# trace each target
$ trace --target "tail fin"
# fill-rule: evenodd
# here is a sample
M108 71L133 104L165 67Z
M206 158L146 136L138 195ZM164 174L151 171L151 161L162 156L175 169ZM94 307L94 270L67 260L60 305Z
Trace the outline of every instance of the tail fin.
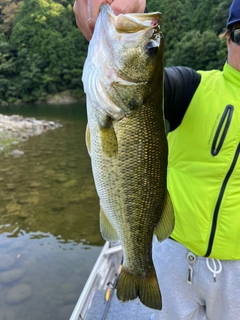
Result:
M135 298L139 297L140 301L146 306L150 308L162 310L162 300L158 282L155 270L153 265L151 272L146 277L130 273L127 269L123 267L120 274L117 287L117 296L119 300L124 301L134 300Z

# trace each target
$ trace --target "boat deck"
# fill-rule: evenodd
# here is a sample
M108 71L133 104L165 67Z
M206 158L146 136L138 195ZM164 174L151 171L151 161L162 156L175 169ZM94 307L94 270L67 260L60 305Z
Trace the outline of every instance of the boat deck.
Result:
M116 296L116 289L111 301L108 311L104 320L125 320L129 319L134 320L150 320L154 310L144 306L138 299L124 303L119 301ZM105 290L97 290L93 298L91 306L87 313L85 320L102 320L106 306L105 297Z
M117 244L112 246L107 242L106 242L97 260L87 281L69 320L150 320L154 310L143 305L139 299L122 303L116 296L116 292L113 288L118 275L120 271L120 267L122 259L122 248L120 244ZM109 287L109 282L113 285L111 288L111 297L107 303L105 300L106 291Z

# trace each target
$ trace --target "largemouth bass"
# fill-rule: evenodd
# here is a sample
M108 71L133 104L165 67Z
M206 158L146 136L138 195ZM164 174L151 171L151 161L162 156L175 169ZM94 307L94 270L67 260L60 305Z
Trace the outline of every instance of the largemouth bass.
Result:
M174 223L173 207L166 186L166 179L168 151L163 112L163 40L160 28L161 13L114 15L109 5L104 4L101 8L96 24L93 36L90 42L82 78L87 100L88 124L86 132L86 140L88 151L91 157L92 168L96 189L100 199L100 228L103 238L111 242L120 240L122 244L124 260L117 287L117 297L122 301L132 300L138 297L143 304L153 309L161 309L162 305L161 295L152 259L152 240L154 232L160 241L169 236L173 229Z

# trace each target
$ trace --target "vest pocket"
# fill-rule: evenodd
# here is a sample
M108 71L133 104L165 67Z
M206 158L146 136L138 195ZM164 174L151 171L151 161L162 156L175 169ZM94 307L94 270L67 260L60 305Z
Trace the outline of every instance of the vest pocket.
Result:
M224 111L217 128L215 135L213 139L212 147L211 148L211 152L212 156L216 156L220 151L228 131L231 121L234 108L232 105L227 105Z

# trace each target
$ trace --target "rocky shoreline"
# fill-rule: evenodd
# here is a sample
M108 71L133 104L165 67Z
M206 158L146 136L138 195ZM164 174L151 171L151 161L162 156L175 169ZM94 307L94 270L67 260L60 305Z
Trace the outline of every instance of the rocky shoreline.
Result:
M44 132L58 128L62 126L60 123L52 121L40 120L33 118L25 118L20 115L13 115L9 116L0 114L0 152L6 155L19 156L23 155L25 153L22 151L17 149L16 145L20 142L28 140L32 136L36 136L41 134Z
M67 104L76 103L80 101L85 100L85 96L83 92L81 96L75 97L74 98L74 94L69 90L65 90L67 91L60 92L56 94L49 94L46 98L46 100L36 101L30 102L33 104L50 104L48 105L55 104L61 104L63 105ZM0 107L6 107L10 105L16 105L20 106L22 105L26 105L26 102L23 101L19 99L20 100L15 100L14 102L8 103L10 102L0 100Z

